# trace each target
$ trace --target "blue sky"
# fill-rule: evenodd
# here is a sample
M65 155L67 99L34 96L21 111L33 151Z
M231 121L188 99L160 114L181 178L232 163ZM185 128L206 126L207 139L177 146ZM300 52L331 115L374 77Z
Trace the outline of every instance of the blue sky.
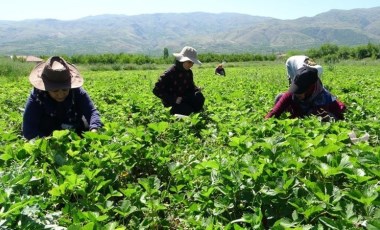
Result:
M82 17L106 14L112 14L135 15L141 14L164 13L203 12L215 13L231 12L247 14L257 16L266 16L281 19L294 19L305 16L314 16L320 13L328 11L332 9L341 9L345 10L359 8L368 8L380 6L380 0L319 0L315 1L305 0L204 0L122 0L67 0L63 1L51 0L7 0L1 2L0 13L0 20L13 20L36 19L55 18L53 19L68 20L77 19Z

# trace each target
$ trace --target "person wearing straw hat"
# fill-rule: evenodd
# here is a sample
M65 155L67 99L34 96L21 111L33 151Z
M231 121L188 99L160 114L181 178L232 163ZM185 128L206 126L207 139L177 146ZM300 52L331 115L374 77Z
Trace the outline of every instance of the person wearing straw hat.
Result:
M215 75L224 76L226 76L226 74L225 70L223 66L223 64L218 64L218 65L215 69Z
M52 56L47 61L39 64L32 70L29 76L29 80L33 87L32 91L27 100L23 117L22 130L23 136L27 139L49 136L55 130L70 129L76 131L79 135L84 131L90 130L94 132L98 130L102 125L99 112L95 107L87 92L82 87L83 83L83 79L77 68L73 65L67 62L63 58L56 56Z
M318 76L318 69L307 66L303 66L296 71L296 75L287 92L281 94L271 111L265 116L265 120L272 117L280 117L281 114L285 112L289 112L292 118L303 117L311 115L315 115L321 117L323 121L341 120L344 119L344 113L346 109L346 106L328 91L323 86L321 80Z
M202 65L202 63L198 60L197 51L193 47L185 46L180 53L173 53L175 59L175 63L161 75L155 85L153 92L154 95L161 99L164 107L171 107L170 114L190 115L192 113L202 111L205 99L200 88L195 85L193 78L193 73L191 69L194 64Z

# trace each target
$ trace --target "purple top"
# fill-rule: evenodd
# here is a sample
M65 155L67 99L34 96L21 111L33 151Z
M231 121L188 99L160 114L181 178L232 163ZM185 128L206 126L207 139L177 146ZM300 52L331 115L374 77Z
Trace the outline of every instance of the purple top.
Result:
M290 112L291 118L302 117L310 115L318 115L319 109L323 109L331 116L338 120L344 119L344 114L346 107L343 103L337 100L328 92L325 89L316 99L309 103L303 103L298 100L292 93L288 92L284 93L279 100L271 110L264 118L278 117L284 112Z
M34 88L31 93L27 101L23 117L22 131L25 138L30 139L37 137L42 137L51 135L54 130L71 129L75 130L79 134L84 131L101 128L103 124L100 120L100 116L98 112L86 91L82 88L75 88L70 90L69 94L63 102L58 102L50 97L47 91L44 91Z

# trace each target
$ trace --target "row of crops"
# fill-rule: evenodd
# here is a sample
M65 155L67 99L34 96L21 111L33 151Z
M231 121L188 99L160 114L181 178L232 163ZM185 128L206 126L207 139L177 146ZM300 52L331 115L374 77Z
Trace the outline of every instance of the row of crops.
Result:
M197 85L202 86L206 100L204 112L182 119L174 118L152 93L153 86L162 70L127 71L82 71L85 81L84 86L100 111L105 127L98 133L86 133L82 139L70 131L57 131L50 137L28 142L21 138L22 109L31 88L26 76L10 79L1 75L2 92L0 98L0 229L235 229L380 229L379 193L380 165L379 137L380 133L380 63L351 62L325 68L323 79L325 85L347 105L348 109L345 121L323 123L316 117L301 119L286 119L286 114L279 119L264 120L264 116L271 108L276 94L287 89L284 64L262 62L233 67L226 66L227 77L215 76L212 67L197 67L193 69ZM349 136L350 132L359 137L354 143ZM368 140L359 138L367 135Z

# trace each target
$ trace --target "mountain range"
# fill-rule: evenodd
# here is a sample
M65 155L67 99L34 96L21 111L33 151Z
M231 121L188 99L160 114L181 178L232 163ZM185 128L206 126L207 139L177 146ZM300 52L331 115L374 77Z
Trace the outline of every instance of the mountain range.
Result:
M195 47L199 52L224 53L241 53L245 52L264 53L278 53L296 49L301 50L316 47L326 43L349 46L380 42L380 7L373 8L346 10L331 10L312 17L304 17L292 20L284 20L268 17L263 17L232 13L222 13L216 14L199 12L178 14L174 13L146 14L133 16L119 15L105 15L91 16L73 20L39 19L16 21L10 21L0 20L0 55L60 55L114 53L138 53L150 55L162 55L164 48L168 48L169 52L178 52L183 46L188 45Z

